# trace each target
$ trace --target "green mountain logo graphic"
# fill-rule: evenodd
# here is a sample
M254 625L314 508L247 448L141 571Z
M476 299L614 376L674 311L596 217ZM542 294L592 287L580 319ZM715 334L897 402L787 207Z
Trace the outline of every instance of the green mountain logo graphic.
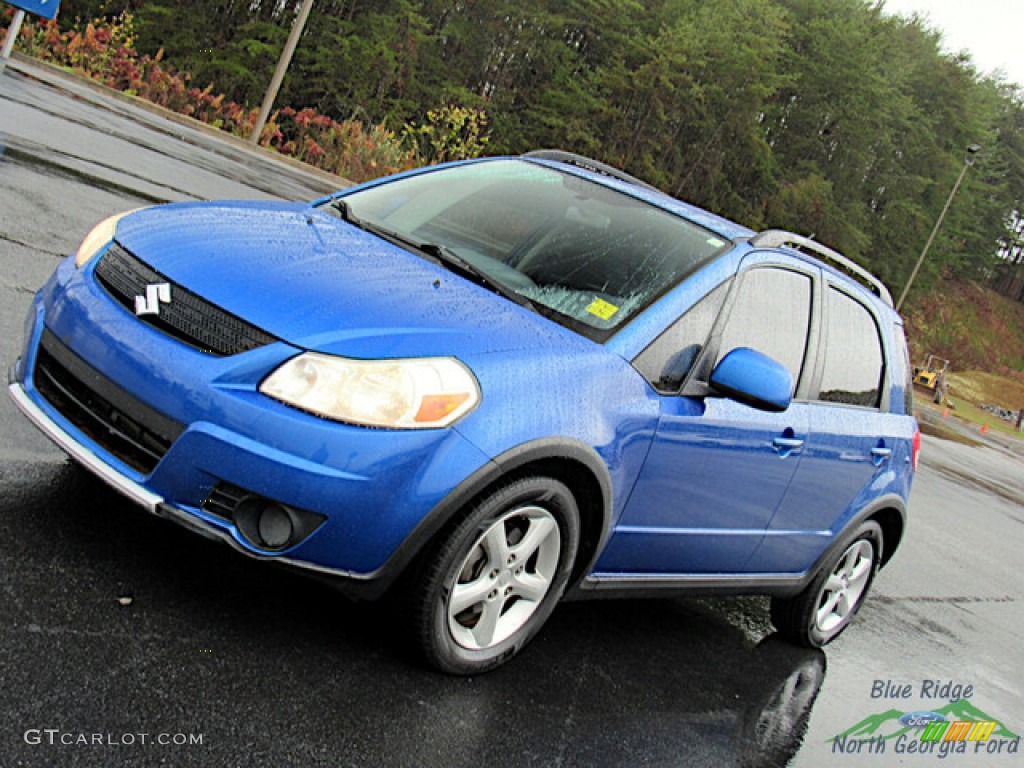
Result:
M901 735L916 732L921 730L900 724L900 718L908 712L893 709L868 716L848 729L827 740L847 738L864 738L881 737L886 740L897 738ZM944 715L947 721L995 721L998 725L989 738L1017 739L1017 735L995 718L982 711L966 700L962 699L937 708L926 710ZM919 711L927 708L921 707L910 711Z

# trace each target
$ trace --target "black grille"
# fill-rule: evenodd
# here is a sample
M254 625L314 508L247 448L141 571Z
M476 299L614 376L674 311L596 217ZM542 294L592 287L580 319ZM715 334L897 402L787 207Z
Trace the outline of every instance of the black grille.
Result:
M205 511L233 523L235 510L243 499L251 494L240 487L221 481L211 491L208 498L203 501L201 508Z
M151 408L123 390L79 358L57 339L49 330L45 330L37 353L33 381L40 394L77 427L105 449L128 465L143 473L151 472L183 430L183 426Z
M141 314L138 319L167 334L207 353L223 356L237 354L278 341L275 337L212 304L194 293L170 281L115 242L98 262L95 272L96 278L117 302L135 314L137 297L147 297L147 286L165 284L170 285L170 299L169 303L157 302L158 314Z

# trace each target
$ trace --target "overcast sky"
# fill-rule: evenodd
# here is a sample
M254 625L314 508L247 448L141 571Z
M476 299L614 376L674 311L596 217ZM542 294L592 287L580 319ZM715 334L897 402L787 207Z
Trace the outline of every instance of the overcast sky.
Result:
M916 11L928 17L931 26L942 33L945 49L954 54L966 49L977 67L983 72L991 72L997 69L1003 70L1007 80L1024 86L1024 0L885 0L885 12L909 17Z

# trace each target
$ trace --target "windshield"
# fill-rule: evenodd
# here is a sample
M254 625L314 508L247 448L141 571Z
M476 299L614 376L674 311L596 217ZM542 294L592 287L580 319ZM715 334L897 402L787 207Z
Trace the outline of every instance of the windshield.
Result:
M726 244L726 240L671 213L591 181L524 160L496 160L445 168L390 182L344 196L344 214L354 222L432 250L445 249L504 290L528 299L538 311L595 340L602 340L707 261Z

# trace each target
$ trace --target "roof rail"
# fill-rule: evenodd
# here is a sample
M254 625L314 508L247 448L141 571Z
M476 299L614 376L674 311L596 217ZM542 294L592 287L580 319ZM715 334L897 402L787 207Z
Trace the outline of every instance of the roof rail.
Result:
M774 229L761 232L748 240L753 247L778 247L786 245L799 247L841 267L842 269L859 278L890 307L894 306L892 296L884 284L876 277L856 263L834 250L807 237L787 231Z
M541 149L525 153L522 157L558 162L578 167L591 172L606 176L654 191L661 192L657 188L639 179L611 166L584 156L562 150L548 149Z

